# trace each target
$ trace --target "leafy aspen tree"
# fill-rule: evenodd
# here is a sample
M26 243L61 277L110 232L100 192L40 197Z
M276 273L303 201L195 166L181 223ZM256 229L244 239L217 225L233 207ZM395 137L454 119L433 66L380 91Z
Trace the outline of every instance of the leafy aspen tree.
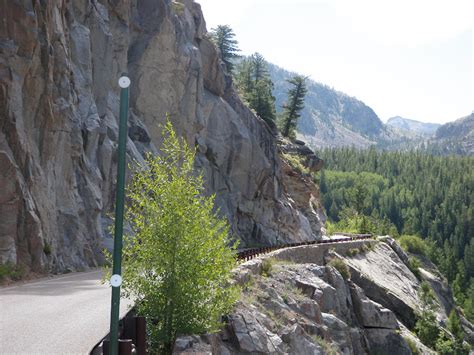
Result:
M133 232L125 238L123 253L123 290L126 295L135 299L138 311L149 320L151 351L170 355L177 336L183 334L197 334L216 331L221 327L221 317L230 311L238 296L238 289L230 283L231 271L236 265L235 247L230 247L228 222L218 217L214 209L214 196L204 197L203 177L193 170L195 153L183 140L179 139L168 120L163 132L164 138L160 156L146 156L146 164L135 171L128 192L129 203L125 213Z

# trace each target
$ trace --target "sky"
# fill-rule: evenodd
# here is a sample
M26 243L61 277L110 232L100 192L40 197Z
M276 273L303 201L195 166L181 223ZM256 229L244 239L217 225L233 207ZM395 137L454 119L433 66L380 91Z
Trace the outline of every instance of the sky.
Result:
M243 55L259 52L270 62L291 71L310 76L310 78L361 100L373 109L383 121L396 115L425 122L445 123L467 115L474 111L474 1L469 0L256 0L196 0L202 7L208 30L220 24L228 24L234 31Z

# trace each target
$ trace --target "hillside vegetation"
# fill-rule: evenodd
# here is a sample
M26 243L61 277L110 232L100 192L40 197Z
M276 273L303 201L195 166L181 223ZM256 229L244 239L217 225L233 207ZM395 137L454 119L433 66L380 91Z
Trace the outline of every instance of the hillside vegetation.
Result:
M427 253L438 266L452 284L458 303L465 306L467 315L473 320L474 312L471 301L474 297L474 207L474 157L446 157L434 156L417 152L377 152L374 148L364 151L351 148L322 150L321 156L325 161L327 170L323 171L320 177L321 190L324 204L330 221L336 224L337 228L361 229L378 233L403 234L418 235L427 241L428 248Z

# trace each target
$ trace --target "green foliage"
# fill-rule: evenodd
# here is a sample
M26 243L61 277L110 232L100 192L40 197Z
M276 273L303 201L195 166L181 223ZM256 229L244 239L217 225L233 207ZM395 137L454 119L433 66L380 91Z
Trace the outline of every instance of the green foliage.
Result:
M345 280L348 280L350 277L350 273L349 269L346 264L342 259L334 258L328 263L328 265L333 267L337 270L339 271L339 272Z
M346 256L352 257L360 253L361 251L360 249L356 248L350 248L350 249L346 251Z
M5 280L8 279L15 281L21 280L25 275L25 270L22 266L13 264L14 263L7 263L3 264L0 264L0 282Z
M227 70L230 74L234 68L233 60L240 56L237 54L240 50L238 47L238 42L234 38L235 34L229 25L219 25L215 28L211 29L210 35L212 40L218 48L220 52L222 60L225 64Z
M266 258L262 260L261 271L262 276L268 277L271 276L274 263L275 262L274 259L270 258Z
M474 184L474 157L465 157L453 156L445 157L428 155L420 151L402 152L378 152L374 149L360 150L353 148L339 148L320 151L320 156L325 162L327 169L321 174L320 185L323 203L330 221L338 223L343 219L342 225L353 227L355 221L345 220L347 216L342 211L353 209L375 221L384 221L374 225L377 234L389 234L394 236L398 234L417 235L424 241L425 245L415 238L407 237L403 243L415 253L426 255L434 262L452 285L459 305L472 307L467 297L470 281L474 276ZM367 192L362 204L355 202L358 181L364 186Z
M51 255L52 251L51 246L47 241L44 241L43 251L46 256L47 256Z
M179 139L168 120L163 132L164 140L161 150L162 155L154 157L149 154L146 158L146 165L136 169L128 192L129 204L126 210L126 218L129 222L133 232L124 238L123 259L123 290L126 295L135 298L139 313L145 315L153 326L150 330L152 348L161 353L170 353L177 334L198 334L217 331L221 325L220 317L230 311L238 296L238 288L230 285L231 271L236 266L236 256L234 248L229 248L228 224L217 216L214 210L214 196L205 197L202 177L193 171L194 153L185 142Z
M313 338L314 342L318 344L324 351L323 353L327 355L337 355L341 353L338 350L337 346L334 345L329 343L328 341L317 335L312 335L312 340Z
M435 348L438 354L443 355L468 355L470 348L468 344L463 344L463 341L459 339L452 339L446 332L442 331L439 336L435 344Z
M421 265L420 261L415 257L410 257L408 266L411 272L419 279L421 279L421 274L419 270L419 269Z
M470 278L470 285L466 292L466 297L463 305L464 313L467 319L471 321L472 322L474 322L474 278Z
M185 5L181 3L174 1L172 1L171 6L174 12L175 13L180 16L183 15L183 14L185 10Z
M413 253L415 254L427 256L429 248L427 244L424 240L417 236L409 235L402 235L398 240L398 242L403 249L407 252Z
M298 155L283 153L282 152L282 156L294 170L301 174L310 174L310 173L309 169L305 166L303 162L302 163L303 158Z
M288 97L287 101L283 106L282 120L281 129L283 136L292 138L296 138L296 128L298 120L304 107L304 99L307 92L306 83L307 78L299 75L297 75L287 80L292 86L288 91Z
M465 335L461 325L461 321L459 316L455 309L453 309L450 313L448 318L447 325L448 330L458 339L463 339Z
M429 347L434 348L437 340L440 333L440 330L437 324L436 317L434 311L437 305L435 297L431 288L428 283L424 281L420 286L419 295L422 305L421 312L415 326L415 330L418 337L423 343Z
M269 75L266 62L262 55L258 53L256 53L251 56L242 60L237 69L237 73L235 76L236 85L245 102L246 101L250 108L254 110L258 116L267 121L270 122L274 121L276 116L275 107L275 99L272 93L273 85Z
M420 353L417 347L415 342L410 338L406 337L404 337L405 342L406 342L410 349L412 354L415 355L421 354Z
M382 220L372 216L360 215L353 209L346 209L340 212L340 220L336 223L329 221L327 223L327 230L330 235L336 232L357 233L380 234L389 234L393 226L389 224L386 220Z

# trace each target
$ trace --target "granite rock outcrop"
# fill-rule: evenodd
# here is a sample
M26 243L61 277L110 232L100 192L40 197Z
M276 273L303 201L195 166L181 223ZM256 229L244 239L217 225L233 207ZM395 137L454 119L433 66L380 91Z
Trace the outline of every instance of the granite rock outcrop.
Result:
M0 262L16 264L38 272L61 272L101 265L103 247L110 247L112 240L107 228L112 223L108 215L114 204L119 95L117 78L127 72L131 80L130 112L127 157L130 162L142 162L145 152L158 153L161 142L161 125L169 117L179 135L197 149L196 168L204 174L208 194L214 193L221 214L228 219L234 236L242 241L242 246L319 239L324 232L324 212L317 205L314 194L294 197L285 185L286 172L279 157L275 128L264 122L243 104L221 62L217 51L207 36L205 21L199 5L191 0L91 0L13 1L1 0L0 8L3 20L0 24L0 164Z

